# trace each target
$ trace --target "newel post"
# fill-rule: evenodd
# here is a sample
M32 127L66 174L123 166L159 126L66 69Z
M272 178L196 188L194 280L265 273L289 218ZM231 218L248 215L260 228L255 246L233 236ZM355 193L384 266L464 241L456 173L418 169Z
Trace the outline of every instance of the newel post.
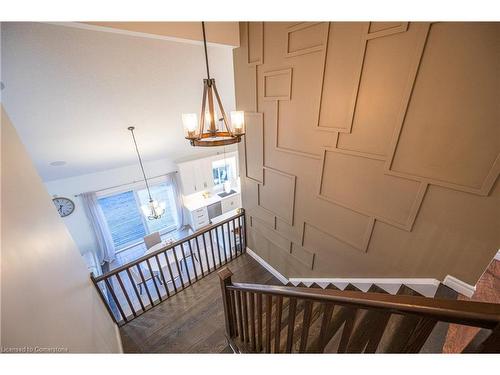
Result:
M233 337L234 330L232 325L233 321L231 314L232 313L230 293L226 286L232 285L231 278L233 274L229 268L225 267L218 272L220 281L224 311L225 322L226 332L226 336L229 338Z

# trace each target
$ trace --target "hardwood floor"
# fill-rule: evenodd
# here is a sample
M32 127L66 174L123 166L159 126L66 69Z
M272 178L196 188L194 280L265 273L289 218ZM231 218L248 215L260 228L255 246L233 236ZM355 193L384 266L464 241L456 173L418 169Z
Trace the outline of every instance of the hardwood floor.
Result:
M201 280L120 328L124 352L129 353L229 353L224 332L224 319L220 286L217 272L214 272ZM243 254L226 265L234 273L233 282L243 282L282 285L277 279L247 254Z

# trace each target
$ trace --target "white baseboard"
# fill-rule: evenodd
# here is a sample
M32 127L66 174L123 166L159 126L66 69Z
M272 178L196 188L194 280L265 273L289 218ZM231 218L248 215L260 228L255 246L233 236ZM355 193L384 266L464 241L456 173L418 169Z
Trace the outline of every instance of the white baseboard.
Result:
M374 284L391 294L396 294L403 283L426 297L434 297L435 294L440 283L439 280L430 278L290 278L290 282L296 285L301 282L308 286L314 282L321 286L332 284L342 290L350 283L359 289L365 292Z
M435 294L441 282L439 280L431 278L292 278L288 279L281 274L262 258L253 251L247 247L247 253L284 284L290 282L295 285L301 282L308 286L315 283L325 288L330 283L342 290L349 284L352 284L361 290L366 292L373 283L391 294L396 294L400 286L404 284L427 297L434 297ZM472 286L452 276L448 275L443 282L443 284L463 295L471 297L475 291L475 286Z
M472 297L476 289L475 286L473 286L462 281L450 275L447 275L442 283L447 286L461 294L468 297Z
M285 277L270 265L262 258L250 249L247 246L246 250L248 254L249 255L253 258L274 276L280 281L284 284L288 284L288 279Z
M499 260L500 262L500 251L499 249L494 258L495 260Z

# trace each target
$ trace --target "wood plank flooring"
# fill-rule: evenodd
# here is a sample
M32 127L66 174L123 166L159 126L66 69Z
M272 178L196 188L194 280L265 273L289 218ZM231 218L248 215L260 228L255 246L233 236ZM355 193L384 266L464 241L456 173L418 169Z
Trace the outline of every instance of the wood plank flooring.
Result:
M224 332L224 319L221 292L217 272L214 272L201 280L120 328L124 352L129 353L229 353ZM241 282L282 285L277 279L247 254L243 254L226 265L234 273L233 282Z

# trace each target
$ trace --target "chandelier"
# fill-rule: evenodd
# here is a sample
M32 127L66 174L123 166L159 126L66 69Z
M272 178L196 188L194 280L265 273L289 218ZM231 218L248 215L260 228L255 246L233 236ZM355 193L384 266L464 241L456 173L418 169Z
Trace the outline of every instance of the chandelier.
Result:
M202 27L207 78L203 80L203 93L200 120L199 122L196 113L182 114L182 120L185 134L185 138L189 140L192 146L210 147L227 145L240 142L242 137L245 133L244 111L233 111L230 113L231 119L230 123L225 112L216 86L215 79L211 78L209 68L205 27L204 21Z
M141 205L141 209L144 216L151 220L155 220L161 218L165 212L166 202L160 202L152 199L150 188L147 180L142 161L137 144L135 137L134 132L135 127L128 127L128 129L131 133L137 154L139 162L148 194L149 200L147 204Z

